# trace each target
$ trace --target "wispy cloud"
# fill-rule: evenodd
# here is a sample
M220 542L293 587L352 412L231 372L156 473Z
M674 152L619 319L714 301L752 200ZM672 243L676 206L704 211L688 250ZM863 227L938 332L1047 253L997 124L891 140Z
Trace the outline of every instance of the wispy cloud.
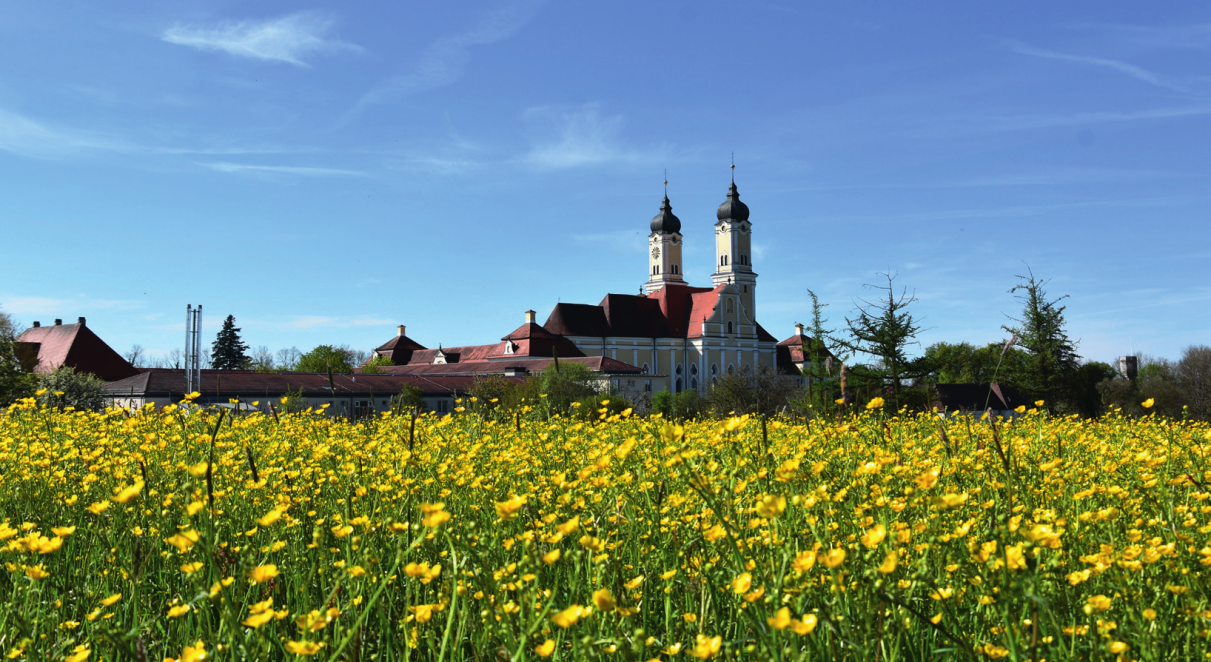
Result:
M371 105L450 85L460 78L465 67L470 60L473 47L492 44L511 37L529 22L541 4L542 0L523 0L486 15L469 30L439 39L430 45L408 73L385 80L360 98L345 117L349 119Z
M338 319L334 317L316 316L301 316L287 323L288 327L300 329L305 329L334 326Z
M1030 114L995 117L981 120L980 130L1003 131L1079 125L1173 119L1211 114L1211 105L1197 105L1193 106L1147 109L1131 111L1099 111L1051 114Z
M1009 46L1017 53L1048 59L1091 65L1105 68L1120 72L1138 80L1152 85L1180 92L1188 92L1187 88L1141 67L1121 61L1091 56L1068 54L1038 48L1016 41L1009 41Z
M223 162L196 162L197 165L221 172L239 174L262 175L277 175L281 174L303 176L365 176L365 172L343 169L312 167L287 166L254 165Z
M125 142L102 135L74 129L58 127L34 120L16 113L0 109L0 150L28 157L43 158L57 158L76 155L90 151L109 150L129 151L134 148Z
M262 20L226 21L214 26L202 26L179 24L168 29L161 35L164 41L205 50L220 51L239 57L304 66L308 66L304 58L316 53L338 51L361 51L360 47L326 37L333 24L332 20L313 12L301 12L279 18Z
M1074 28L1109 32L1118 34L1130 41L1151 46L1166 48L1211 48L1211 23L1188 25L1157 26L1109 25L1088 23L1072 26Z
M603 117L595 104L573 109L546 107L529 108L523 115L524 119L540 121L555 128L556 138L535 144L520 160L524 163L542 169L565 169L615 163L633 164L666 161L671 157L669 148L663 146L653 151L647 152L630 148L622 144L619 138L623 123L622 116Z
M376 318L364 317L351 320L351 324L355 326L385 326L395 324L392 320Z

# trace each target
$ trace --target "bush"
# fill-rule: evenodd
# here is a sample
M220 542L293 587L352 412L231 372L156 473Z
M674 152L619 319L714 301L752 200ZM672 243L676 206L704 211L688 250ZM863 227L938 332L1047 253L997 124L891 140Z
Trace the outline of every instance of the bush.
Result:
M701 415L706 403L696 390L687 390L674 394L666 390L653 395L651 407L653 413L659 413L667 419L676 420L692 420L697 418Z
M802 400L801 388L791 379L779 374L771 366L763 366L757 369L746 366L742 370L725 374L720 377L707 396L707 405L716 417L721 417L751 413L766 416L773 416L793 400Z
M38 389L43 394L37 397L42 404L58 407L73 407L78 410L99 411L105 409L107 397L104 392L104 381L90 373L77 372L74 368L67 366L59 366L52 373L38 376Z

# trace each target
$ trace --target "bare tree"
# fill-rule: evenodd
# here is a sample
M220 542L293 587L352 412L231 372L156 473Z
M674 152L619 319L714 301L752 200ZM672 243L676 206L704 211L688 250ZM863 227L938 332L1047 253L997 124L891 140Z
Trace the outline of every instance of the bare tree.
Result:
M354 366L359 366L365 363L369 358L370 353L364 350L354 349L351 348L347 345L341 345L339 349L343 351L345 354L349 363Z
M212 366L211 352L209 348L202 348L199 359L200 367L204 369L210 369Z
M276 352L276 366L283 370L290 371L295 369L302 355L301 351L296 347L293 346L287 349L281 349Z
M139 344L135 344L124 354L124 358L134 367L145 367L144 362L145 364L144 348Z
M182 368L181 364L183 352L180 348L175 348L170 350L166 357L165 362L166 363L165 367L177 369Z
M274 367L274 354L267 346L261 345L252 350L250 354L250 363L253 369L262 370L272 370Z
M1211 347L1205 345L1187 346L1176 368L1178 381L1185 393L1190 409L1191 416L1199 420L1211 420Z

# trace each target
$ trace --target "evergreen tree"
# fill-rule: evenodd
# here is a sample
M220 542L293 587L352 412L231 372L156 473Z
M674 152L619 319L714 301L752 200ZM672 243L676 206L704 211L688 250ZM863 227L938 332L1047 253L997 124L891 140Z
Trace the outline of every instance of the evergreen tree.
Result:
M242 342L239 336L240 328L234 327L234 319L233 315L228 315L212 346L211 359L211 365L213 369L222 370L230 370L243 369L249 361L246 352L249 346Z
M1017 335L1019 344L1026 352L1019 374L1013 375L1015 384L1035 397L1044 399L1048 407L1054 410L1060 405L1071 406L1070 385L1077 372L1079 365L1074 343L1069 340L1065 329L1064 306L1060 305L1067 295L1050 300L1044 288L1047 281L1037 279L1028 268L1028 276L1017 276L1020 282L1010 290L1023 305L1020 318L1010 318L1018 324L1002 328Z
M903 291L897 296L894 289L894 274L883 273L888 282L886 286L866 286L870 288L886 292L886 299L877 302L861 301L856 319L846 318L851 338L842 343L848 350L869 355L880 360L881 366L856 366L852 372L860 379L875 379L891 387L893 398L898 408L903 382L924 376L929 372L928 362L921 358L910 359L907 354L908 345L916 344L915 336L921 329L906 308L917 299Z
M808 294L812 302L812 320L810 326L810 336L805 341L802 348L806 362L801 371L807 382L807 397L811 406L827 410L834 399L839 388L840 365L847 360L848 356L842 353L843 347L834 337L835 329L827 329L822 309L829 304L821 304L815 292L808 288Z

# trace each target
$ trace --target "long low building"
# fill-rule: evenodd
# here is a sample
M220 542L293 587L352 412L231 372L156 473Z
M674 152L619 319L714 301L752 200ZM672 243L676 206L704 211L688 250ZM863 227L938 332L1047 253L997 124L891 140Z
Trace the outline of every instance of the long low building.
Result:
M476 384L477 376L471 375L332 374L311 373L266 373L232 370L203 370L197 404L229 404L233 399L246 406L256 403L256 408L269 413L270 405L289 393L300 395L307 406L317 408L328 404L330 413L360 417L392 409L395 397L406 385L419 388L426 406L437 414L454 411L455 400L467 394ZM185 394L185 371L178 369L150 369L133 376L105 384L105 393L114 406L137 409L149 404L160 406L180 402ZM505 376L508 381L522 381L520 377Z

